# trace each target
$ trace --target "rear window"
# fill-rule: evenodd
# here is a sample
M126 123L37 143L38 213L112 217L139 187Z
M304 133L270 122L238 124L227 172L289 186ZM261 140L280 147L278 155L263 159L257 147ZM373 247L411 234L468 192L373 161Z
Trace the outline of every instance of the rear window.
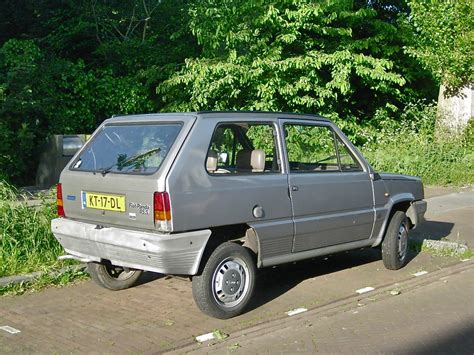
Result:
M152 174L158 170L175 140L182 126L179 122L169 124L161 124L107 125L102 128L88 144L71 166L71 170L100 172L104 174L110 172L117 173L140 174Z

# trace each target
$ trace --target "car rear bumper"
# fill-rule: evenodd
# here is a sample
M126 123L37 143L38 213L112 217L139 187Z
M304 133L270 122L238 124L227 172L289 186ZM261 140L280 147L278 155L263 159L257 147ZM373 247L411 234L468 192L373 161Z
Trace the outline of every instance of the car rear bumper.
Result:
M173 234L165 234L135 231L112 227L100 227L96 225L62 218L55 218L51 223L53 234L69 254L80 259L98 262L104 259L115 265L168 274L195 275L198 271L200 261L211 232L210 230L204 230Z

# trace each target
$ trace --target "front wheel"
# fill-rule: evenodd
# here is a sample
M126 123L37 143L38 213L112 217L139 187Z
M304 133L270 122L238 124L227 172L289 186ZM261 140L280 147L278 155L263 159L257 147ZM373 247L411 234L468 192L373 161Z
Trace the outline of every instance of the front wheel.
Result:
M384 265L387 269L393 270L397 270L403 267L407 263L408 243L408 233L409 227L408 220L404 212L400 211L396 211L393 215L388 226L382 245L382 257Z
M129 288L136 284L143 271L139 270L125 268L113 265L109 263L91 263L93 262L87 264L88 271L91 277L96 283L105 288L116 291Z
M196 303L202 312L210 316L221 319L226 319L234 317L242 313L248 305L251 299L255 285L256 271L254 256L248 249L232 242L226 242L218 247L211 255L205 266L201 275L194 276L192 282L193 296Z

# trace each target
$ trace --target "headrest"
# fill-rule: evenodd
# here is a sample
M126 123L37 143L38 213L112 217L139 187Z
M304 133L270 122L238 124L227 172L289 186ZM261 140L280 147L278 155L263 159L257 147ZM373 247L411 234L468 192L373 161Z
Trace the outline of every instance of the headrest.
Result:
M236 159L236 166L237 170L242 171L263 172L265 168L265 151L257 149L251 151L245 150L238 152Z
M206 170L212 173L216 171L217 169L218 163L217 152L216 152L213 150L209 150L208 153L206 164Z

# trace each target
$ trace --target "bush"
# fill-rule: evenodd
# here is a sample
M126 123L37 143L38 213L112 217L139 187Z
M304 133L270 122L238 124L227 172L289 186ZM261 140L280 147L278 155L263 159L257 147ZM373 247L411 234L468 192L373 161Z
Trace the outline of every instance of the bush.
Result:
M145 84L149 79L143 71L123 76L115 74L111 69L90 69L83 60L72 61L48 56L34 41L11 39L0 46L0 171L13 183L23 186L33 184L41 147L47 137L53 134L70 134L91 133L106 118L119 113L123 114L141 112L150 112L156 109L149 95L150 88Z
M372 133L372 139L360 148L375 170L413 175L421 177L425 185L459 185L474 184L474 154L472 150L472 138L467 130L463 136L456 136L438 131L435 135L436 108L434 104L425 104L419 103L407 107L403 113L401 122L396 122L386 117L375 125L378 129Z
M40 206L29 206L25 197L19 194L17 190L4 181L0 181L0 277L41 270L58 265L57 256L62 254L63 250L52 234L50 226L50 222L56 215L55 203L50 200L42 199Z

